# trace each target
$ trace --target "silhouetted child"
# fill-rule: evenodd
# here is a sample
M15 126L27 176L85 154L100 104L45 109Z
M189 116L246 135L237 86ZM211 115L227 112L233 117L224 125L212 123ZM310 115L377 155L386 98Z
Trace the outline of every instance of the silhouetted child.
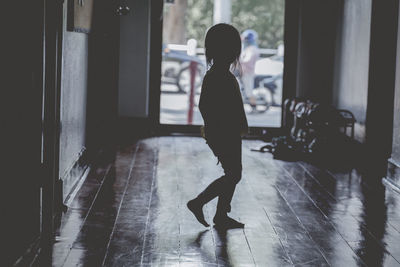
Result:
M236 185L240 181L242 172L241 155L241 136L247 133L248 127L239 86L235 77L230 71L232 66L237 68L241 51L241 40L239 32L232 26L227 24L217 24L209 29L206 35L205 42L205 51L207 63L211 67L204 77L200 99L199 108L205 124L204 129L204 136L209 146L221 164L224 171L224 175L213 182L202 192L194 199L189 201L187 205L200 223L207 227L209 224L205 221L202 208L207 203L218 196L218 201L216 213L213 219L216 226L226 228L241 228L245 225L227 216L231 209L231 202Z

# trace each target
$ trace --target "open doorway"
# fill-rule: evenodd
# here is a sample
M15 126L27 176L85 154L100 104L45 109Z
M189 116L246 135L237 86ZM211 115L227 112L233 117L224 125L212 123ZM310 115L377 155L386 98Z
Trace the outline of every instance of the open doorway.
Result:
M207 68L204 52L204 37L207 29L213 25L221 22L230 23L238 29L242 36L243 45L241 65L247 64L245 55L246 48L251 45L257 47L251 51L256 51L250 72L236 76L241 86L244 105L250 127L264 127L279 128L281 124L282 87L284 47L284 20L285 0L206 0L202 1L188 0L166 0L164 7L163 38L162 51L162 70L160 108L160 123L172 125L202 125L203 121L197 105L199 100L202 80Z

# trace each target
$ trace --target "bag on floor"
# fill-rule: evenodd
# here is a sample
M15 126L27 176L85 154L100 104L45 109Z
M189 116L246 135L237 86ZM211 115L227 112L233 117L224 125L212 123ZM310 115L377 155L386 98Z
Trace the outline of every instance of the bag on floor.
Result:
M281 137L276 137L272 139L272 146L271 153L273 154L273 158L288 161L295 161L299 159L300 155L300 153L298 145L289 138L286 136L279 136Z

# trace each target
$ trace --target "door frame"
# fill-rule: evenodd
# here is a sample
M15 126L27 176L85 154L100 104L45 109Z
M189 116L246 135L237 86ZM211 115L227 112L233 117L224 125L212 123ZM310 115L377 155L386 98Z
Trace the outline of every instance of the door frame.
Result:
M60 102L61 80L62 52L63 22L63 1L44 0L43 51L43 81L42 136L42 175L43 179L42 188L42 223L41 246L44 253L51 249L54 238L54 219L56 212L56 205L62 197L61 192L56 192L56 182L58 178L59 168L59 146L60 124Z
M164 1L159 1L151 0L151 23L150 42L151 46L150 59L150 71L149 118L151 122L151 127L154 132L159 134L180 133L199 133L200 129L200 125L187 125L165 124L160 123L161 72L162 56L162 38ZM299 4L297 0L285 0L284 31L284 40L285 50L282 93L282 104L284 99L294 97L296 93L297 65L297 57L298 53L297 49L299 32L298 22L299 18ZM250 135L258 136L267 133L270 135L278 135L282 133L283 117L283 112L281 112L281 127L249 127Z

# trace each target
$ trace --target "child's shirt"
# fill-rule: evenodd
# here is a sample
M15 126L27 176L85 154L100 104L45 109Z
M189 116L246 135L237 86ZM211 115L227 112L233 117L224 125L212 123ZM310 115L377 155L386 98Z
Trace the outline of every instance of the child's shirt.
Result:
M218 138L240 137L241 134L247 133L248 129L248 125L243 105L243 103L238 83L234 75L228 70L212 67L206 74L203 81L199 105L199 108L205 124L205 135L207 139L212 138Z

